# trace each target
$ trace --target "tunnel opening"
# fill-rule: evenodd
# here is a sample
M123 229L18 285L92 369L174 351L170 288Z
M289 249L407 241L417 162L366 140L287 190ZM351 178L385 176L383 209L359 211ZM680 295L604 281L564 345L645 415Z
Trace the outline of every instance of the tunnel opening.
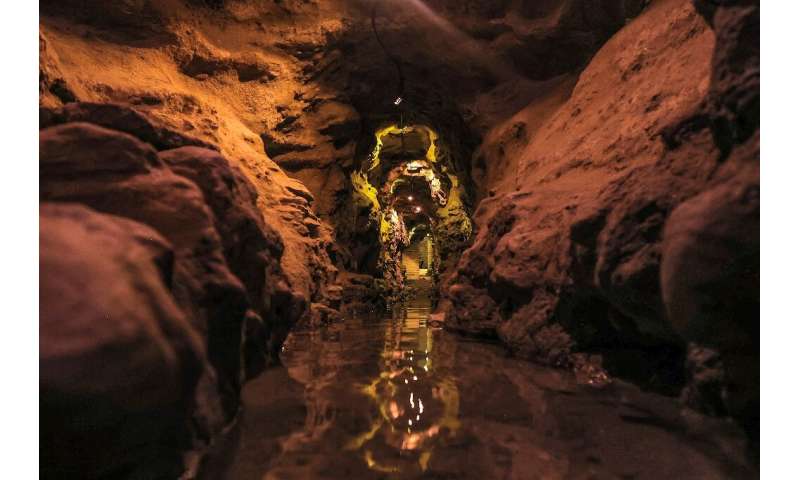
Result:
M412 232L409 236L409 245L402 252L402 267L405 280L413 281L422 279L427 280L431 279L437 265L434 264L435 254L435 248L429 232L425 225L419 224Z
M371 272L379 278L379 287L389 305L401 299L404 288L410 280L426 279L436 286L443 272L454 265L458 254L465 248L472 235L466 173L458 165L458 159L436 130L423 123L407 125L390 123L376 129L372 138L369 152L351 176L355 207L367 217L367 227L377 241L372 244L379 252L376 263Z

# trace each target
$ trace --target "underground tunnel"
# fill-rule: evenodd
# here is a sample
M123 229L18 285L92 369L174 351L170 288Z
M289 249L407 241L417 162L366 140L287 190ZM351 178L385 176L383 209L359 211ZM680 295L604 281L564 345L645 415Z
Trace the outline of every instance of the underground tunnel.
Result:
M350 175L356 198L357 215L365 215L377 231L378 251L376 266L382 277L383 298L392 303L401 295L408 280L418 280L420 268L425 270L423 277L438 283L443 266L452 265L472 235L472 226L468 209L468 195L464 186L468 180L443 140L432 128L422 125L400 126L395 124L378 129L374 136L374 145L360 167ZM426 250L423 256L420 250L422 246Z
M759 3L754 1L656 0L201 0L51 1L40 1L39 45L40 399L40 467L43 478L130 479L411 479L757 478L759 465Z

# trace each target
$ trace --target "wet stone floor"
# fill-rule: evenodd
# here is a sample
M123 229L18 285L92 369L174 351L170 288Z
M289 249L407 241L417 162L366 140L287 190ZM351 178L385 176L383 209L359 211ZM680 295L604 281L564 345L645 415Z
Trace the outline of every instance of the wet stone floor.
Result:
M293 333L284 346L283 367L272 368L245 385L241 422L207 463L203 477L227 479L607 479L721 479L754 478L758 475L746 465L745 440L730 422L710 419L682 410L675 399L642 392L633 386L616 380L602 388L577 384L572 374L512 358L500 346L467 339L428 325L430 300L423 294L381 317L351 314L345 321L317 331Z

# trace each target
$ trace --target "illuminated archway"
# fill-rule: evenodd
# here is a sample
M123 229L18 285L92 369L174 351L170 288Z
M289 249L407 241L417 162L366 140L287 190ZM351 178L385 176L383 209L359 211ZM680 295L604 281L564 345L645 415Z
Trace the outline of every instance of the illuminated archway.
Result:
M463 245L472 235L472 224L464 205L465 191L450 157L444 154L445 149L438 134L429 126L420 124L404 126L390 124L375 131L373 147L360 168L350 175L356 202L370 209L370 218L377 227L381 251L378 262L384 281L384 287L390 300L399 293L405 282L401 253L410 245L413 232L423 227L429 236L432 254L437 258L425 260L426 272L436 277L441 263L439 256L443 252L449 253L456 248L440 248L440 245Z

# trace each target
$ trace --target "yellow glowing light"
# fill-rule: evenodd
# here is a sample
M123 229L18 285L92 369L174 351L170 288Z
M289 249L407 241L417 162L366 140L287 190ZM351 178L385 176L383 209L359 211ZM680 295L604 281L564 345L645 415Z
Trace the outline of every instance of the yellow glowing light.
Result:
M371 451L366 451L364 456L365 462L369 468L374 470L379 471L386 473L396 473L401 470L397 467L392 467L386 466L379 464L374 460L373 455Z
M376 130L374 148L360 170L351 174L351 180L354 187L354 196L358 206L369 206L371 220L379 224L379 236L382 247L379 260L380 265L389 267L384 273L388 285L394 286L398 274L394 267L399 247L407 246L410 240L402 215L398 220L396 212L392 211L391 205L382 205L383 194L393 195L397 186L408 183L408 179L397 178L378 189L370 183L368 174L381 165L381 154L386 137L416 133L428 136L429 143L423 158L417 158L408 162L404 166L405 176L423 177L430 187L430 196L436 206L435 214L436 218L431 220L432 225L437 229L431 237L437 238L439 230L448 236L453 232L458 232L456 241L464 242L472 236L472 225L466 209L461 200L466 194L457 177L449 172L448 165L436 167L441 158L450 159L448 152L440 147L438 134L426 125L419 124L401 127L397 124L390 124ZM431 213L419 206L412 206L411 213L428 215ZM449 194L443 187L444 178L440 176L439 170L449 178ZM416 200L416 195L406 195L409 202Z
M405 461L397 463L395 459L388 459L383 463L374 457L370 442L380 437L379 432L386 434L391 440L393 446L410 453L415 452L419 467L423 472L427 469L432 455L436 450L436 444L431 441L439 435L447 434L452 440L461 426L458 419L459 403L459 394L453 378L421 378L411 375L412 366L401 367L397 361L406 361L409 357L422 355L421 348L429 352L432 345L432 331L426 329L425 336L426 342L414 356L413 350L399 350L394 340L398 333L389 325L385 331L386 344L382 356L384 369L368 384L360 388L376 405L380 414L374 418L368 430L350 439L345 448L349 450L362 450L363 460L370 469L386 473L397 473L404 472L408 466ZM432 425L422 430L421 418L425 411L425 407L419 393L410 391L408 400L413 410L405 410L403 401L398 404L400 389L391 379L407 373L412 377L404 380L407 385L411 379L436 382L430 386L434 404L441 407L427 413L426 421ZM407 419L405 433L397 422L404 415ZM424 358L425 363L430 363L430 358ZM401 439L401 443L393 443Z
M394 124L378 130L375 135L376 140L376 144L371 155L371 162L366 171L370 171L377 167L380 163L380 155L383 145L383 138L391 134L403 134L408 133L416 127L400 127ZM429 137L430 139L430 132Z
M436 140L438 139L438 135L430 128L424 127L429 135L430 145L426 154L426 158L429 162L434 163L436 162Z
M405 164L405 167L407 171L415 172L420 170L426 167L425 163L421 161L415 160L416 161L412 161Z
M422 471L426 471L431 455L432 452L428 451L422 453L419 459L419 464Z
M369 157L369 163L363 171L368 172L372 171L380 165L380 155L383 145L383 139L388 135L395 134L404 134L409 133L415 130L423 130L427 135L429 139L429 146L426 152L426 160L432 164L437 161L437 145L438 135L430 127L423 125L416 125L401 127L396 124L392 124L380 129L376 131L375 136L376 141L375 146ZM359 190L359 185L356 185L355 177L353 178L357 191ZM366 182L373 190L374 188ZM362 175L364 173L358 172Z
M356 196L367 202L374 214L378 215L381 209L378 197L378 191L371 185L367 179L366 174L356 171L351 174L351 181L353 185Z

